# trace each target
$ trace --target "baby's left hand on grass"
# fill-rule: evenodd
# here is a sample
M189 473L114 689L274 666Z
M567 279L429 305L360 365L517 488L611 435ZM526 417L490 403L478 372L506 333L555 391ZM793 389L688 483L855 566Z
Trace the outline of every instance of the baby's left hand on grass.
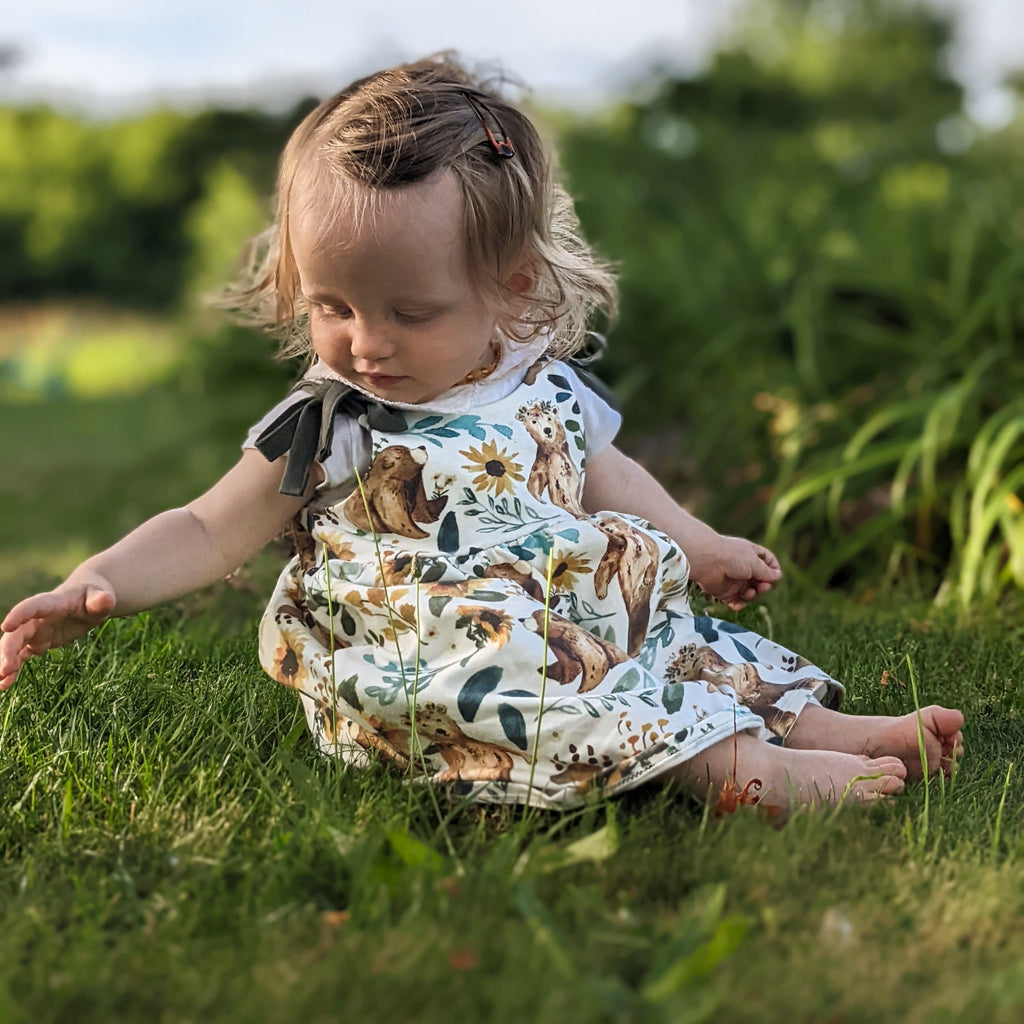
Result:
M749 602L771 589L782 575L778 560L772 552L763 546L738 537L720 536L714 548L701 556L690 558L692 577L705 594L724 603L734 610L740 610Z

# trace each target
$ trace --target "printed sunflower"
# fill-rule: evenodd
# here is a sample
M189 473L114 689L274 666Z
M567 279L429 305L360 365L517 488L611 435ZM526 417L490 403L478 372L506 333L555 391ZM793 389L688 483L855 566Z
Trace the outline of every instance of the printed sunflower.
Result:
M288 687L298 689L307 678L307 674L296 651L285 641L276 648L273 655L273 678Z
M573 553L556 552L553 559L552 584L553 589L563 591L572 591L577 585L579 576L594 572L586 559Z
M499 648L510 638L513 622L509 616L492 608L469 606L460 606L457 610L456 628L465 629L469 639L473 641L478 649L483 647L489 642L495 642Z
M513 493L513 482L521 482L525 479L522 473L523 466L513 460L517 453L509 454L505 448L499 452L495 442L484 442L479 450L471 446L468 451L459 452L470 460L470 464L464 464L463 469L480 472L472 481L475 488L483 493L491 489L496 497L504 492Z
M355 560L355 551L348 537L340 531L331 531L323 529L317 547L321 549L326 546L329 557L339 561L350 562Z

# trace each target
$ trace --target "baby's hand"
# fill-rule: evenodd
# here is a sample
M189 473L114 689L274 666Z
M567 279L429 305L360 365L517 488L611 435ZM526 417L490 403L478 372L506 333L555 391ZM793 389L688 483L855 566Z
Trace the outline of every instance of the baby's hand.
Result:
M721 601L734 610L740 610L749 602L772 588L782 575L778 560L772 552L762 546L741 538L720 536L712 549L690 559L693 578L705 593Z
M29 658L82 636L109 617L116 603L114 591L106 580L97 580L91 583L64 584L59 589L27 598L14 607L0 624L3 634L0 638L0 691L9 688L14 682L21 668Z

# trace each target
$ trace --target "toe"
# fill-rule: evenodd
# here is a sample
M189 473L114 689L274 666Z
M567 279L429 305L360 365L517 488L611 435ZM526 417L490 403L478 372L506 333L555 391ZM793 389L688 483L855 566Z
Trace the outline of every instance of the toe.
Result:
M921 713L924 718L932 723L937 733L944 736L950 736L959 732L964 723L964 717L961 711L933 705L923 709Z
M859 799L870 800L900 792L904 788L907 771L906 765L898 758L890 756L868 760L864 767L863 773L855 782L855 791Z
M868 759L865 768L865 773L892 775L902 779L907 776L907 767L901 759L891 754L880 758Z

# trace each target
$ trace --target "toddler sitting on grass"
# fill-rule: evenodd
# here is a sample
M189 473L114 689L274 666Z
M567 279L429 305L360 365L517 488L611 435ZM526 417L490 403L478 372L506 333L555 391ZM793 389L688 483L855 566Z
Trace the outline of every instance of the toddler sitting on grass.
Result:
M702 800L759 779L761 803L774 808L886 798L925 773L948 769L962 749L961 712L935 706L894 718L841 714L842 684L808 661L745 628L692 611L686 596L690 581L736 610L770 589L781 576L777 558L762 545L720 534L682 509L653 478L612 443L621 419L593 388L577 361L592 312L614 312L615 280L581 237L570 199L554 180L534 126L523 113L445 54L391 68L354 83L318 106L295 130L280 161L277 220L264 239L264 257L238 296L250 316L280 331L286 353L308 352L313 362L297 388L253 426L238 464L188 506L161 513L80 566L56 590L22 600L1 623L0 688L10 687L27 659L81 636L108 617L131 614L225 577L294 520L299 548L281 574L260 626L259 658L269 676L298 692L317 748L356 766L388 764L420 780L481 800L570 808L596 789L613 794L655 781L680 783Z

